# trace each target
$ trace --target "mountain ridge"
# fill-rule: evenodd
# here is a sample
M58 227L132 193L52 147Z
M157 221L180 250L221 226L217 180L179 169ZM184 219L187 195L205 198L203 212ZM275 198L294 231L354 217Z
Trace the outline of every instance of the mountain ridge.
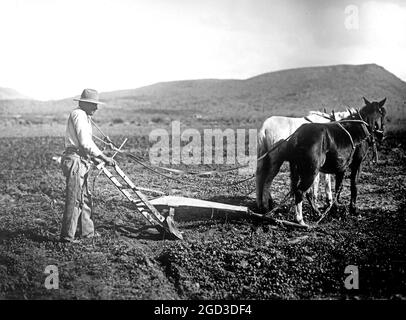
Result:
M269 72L245 79L202 79L161 82L138 88L113 91L100 93L100 98L105 101L104 112L100 112L100 117L106 117L106 121L113 116L132 117L142 113L153 115L163 114L170 118L182 117L187 118L195 114L205 113L208 118L253 118L260 119L273 115L300 116L311 110L319 110L325 107L328 111L344 109L348 106L355 107L362 107L362 96L372 101L387 98L388 115L395 118L404 116L406 96L406 83L379 65L373 64L351 65L350 64L296 68ZM43 102L26 100L20 101L0 100L0 111L4 114L46 114L66 117L66 115L76 104L72 97L61 100Z
M30 98L22 94L16 90L11 88L5 87L0 87L0 100L15 100L20 99L18 100L26 99L30 100Z

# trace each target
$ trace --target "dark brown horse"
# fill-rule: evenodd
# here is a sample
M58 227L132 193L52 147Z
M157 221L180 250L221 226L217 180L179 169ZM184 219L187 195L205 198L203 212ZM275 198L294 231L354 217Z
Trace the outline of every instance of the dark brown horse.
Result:
M370 102L364 98L365 105L359 112L340 121L329 123L311 123L302 125L292 136L287 143L284 159L290 163L291 177L291 191L295 199L295 210L297 222L302 225L306 225L303 220L302 209L303 196L312 185L315 178L319 172L335 174L336 180L336 198L334 202L338 201L344 176L347 169L351 169L351 192L350 213L356 213L357 183L361 170L361 165L367 154L369 148L375 143L375 139L383 139L384 120L386 112L383 106L387 98L379 102ZM311 197L307 196L313 209L318 212Z

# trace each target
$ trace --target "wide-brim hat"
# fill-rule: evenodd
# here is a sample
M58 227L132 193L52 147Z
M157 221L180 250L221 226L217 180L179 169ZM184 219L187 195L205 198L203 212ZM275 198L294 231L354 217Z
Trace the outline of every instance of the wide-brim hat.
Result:
M105 103L99 100L99 95L97 91L93 89L84 89L82 93L80 98L76 98L72 99L75 101L80 101L92 103L97 104L105 104Z

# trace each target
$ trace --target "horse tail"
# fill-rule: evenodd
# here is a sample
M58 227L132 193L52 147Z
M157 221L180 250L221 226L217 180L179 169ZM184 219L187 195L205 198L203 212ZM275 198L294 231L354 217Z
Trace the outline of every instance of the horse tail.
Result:
M258 159L262 157L266 154L268 150L266 140L267 130L261 128L261 129L258 134L257 139L257 157Z
M331 138L330 133L325 127L323 131L322 142L322 150L328 150L330 148L331 144Z
M256 175L257 181L262 175L264 168L264 163L269 159L268 146L266 136L266 129L264 130L261 129L258 134L257 139L257 166Z
M260 211L264 209L263 197L264 193L265 183L268 173L269 162L269 158L267 138L267 129L261 128L258 134L257 139L257 153L256 176L256 197L257 205Z

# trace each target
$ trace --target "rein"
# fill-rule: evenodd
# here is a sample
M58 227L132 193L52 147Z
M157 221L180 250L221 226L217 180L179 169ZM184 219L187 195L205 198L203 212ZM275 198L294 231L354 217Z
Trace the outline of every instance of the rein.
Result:
M356 149L355 148L354 142L351 135L341 124L342 123L336 122L334 123L337 124L348 136L350 140L352 147L352 149Z
M293 135L292 133L289 137L283 140L278 141L273 147L261 156L262 157L257 158L257 162L263 159L264 158L271 152L280 146L283 142L287 142L292 136Z
M203 171L197 172L192 172L176 169L148 165L144 163L142 158L125 151L121 150L124 143L118 148L101 130L91 119L92 124L94 125L104 138L104 140L93 134L93 137L104 144L110 146L115 152L113 157L118 153L124 154L128 157L148 170L156 174L166 178L180 183L189 185L193 185L192 183L180 180L170 176L162 173L156 170L157 169L165 170L173 173L182 174L187 174L201 176L232 171L248 167L248 165L242 165L232 168L220 170ZM235 182L227 184L222 184L225 186L234 186L249 180L255 176L251 176L251 177ZM98 175L97 175L94 180L93 186Z

